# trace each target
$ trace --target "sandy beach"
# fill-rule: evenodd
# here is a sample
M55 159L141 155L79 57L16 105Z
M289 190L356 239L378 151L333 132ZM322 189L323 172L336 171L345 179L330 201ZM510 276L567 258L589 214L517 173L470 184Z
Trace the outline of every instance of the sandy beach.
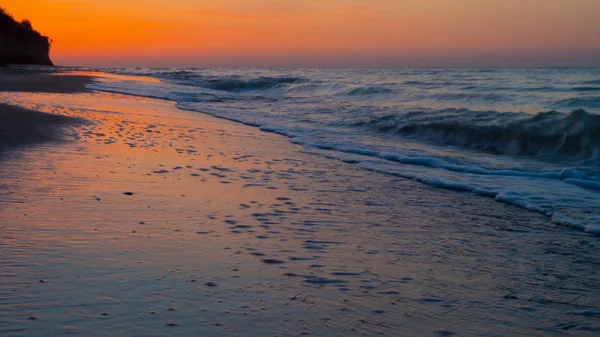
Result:
M4 104L0 104L0 153L3 149L59 139L58 130L61 125L83 123L81 119L60 115L47 114ZM84 85L91 82L91 77L81 76L61 76L58 81L56 76L51 76L39 69L30 69L24 68L20 69L2 68L0 72L0 92L23 92L70 93L83 92L87 91Z
M7 105L0 105L0 120L3 122L0 125L0 151L16 146L36 143L53 140L57 139L58 128L62 125L80 123L84 121L74 118L57 115L52 115Z
M43 336L68 334L86 336L304 336L453 336L564 335L593 336L599 331L598 261L588 258L600 249L600 240L585 233L552 223L545 216L468 193L439 189L416 181L367 171L352 163L329 159L289 142L285 137L196 112L179 110L169 101L87 90L84 85L112 77L106 74L16 74L0 74L0 144L5 147L0 163L0 336ZM555 231L561 232L561 241L555 240Z

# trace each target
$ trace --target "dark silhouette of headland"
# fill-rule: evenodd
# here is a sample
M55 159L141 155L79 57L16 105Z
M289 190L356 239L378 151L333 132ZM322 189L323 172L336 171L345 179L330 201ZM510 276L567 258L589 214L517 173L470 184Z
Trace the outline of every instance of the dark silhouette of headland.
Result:
M39 65L45 65L52 66L53 64L49 56L51 41L49 37L45 36L34 30L29 20L17 21L9 14L4 9L0 7L0 65L16 64Z
M30 146L45 142L61 140L61 127L83 123L83 119L35 111L0 103L0 161L5 160L8 153L18 148ZM35 65L54 66L49 56L51 42L50 38L41 34L33 28L29 20L17 21L0 6L0 66L17 65ZM50 71L36 67L1 67L0 72L0 92L59 93L81 93L87 90L85 86L93 80L88 76L71 75L55 76L55 71Z

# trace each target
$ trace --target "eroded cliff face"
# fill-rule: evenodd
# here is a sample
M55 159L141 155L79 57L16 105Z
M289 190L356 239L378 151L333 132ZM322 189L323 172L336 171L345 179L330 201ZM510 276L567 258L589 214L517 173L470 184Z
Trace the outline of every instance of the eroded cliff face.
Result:
M42 35L33 29L30 22L26 20L18 22L0 7L0 65L13 64L53 65L49 56L51 41L48 37Z

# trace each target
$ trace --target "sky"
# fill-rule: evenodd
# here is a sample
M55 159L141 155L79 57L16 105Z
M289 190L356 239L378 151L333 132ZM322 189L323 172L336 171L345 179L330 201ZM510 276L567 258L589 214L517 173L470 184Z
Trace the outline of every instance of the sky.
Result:
M35 29L53 39L51 58L58 65L105 67L509 67L532 66L600 66L600 0L192 0L3 0L1 5L17 19L30 19Z

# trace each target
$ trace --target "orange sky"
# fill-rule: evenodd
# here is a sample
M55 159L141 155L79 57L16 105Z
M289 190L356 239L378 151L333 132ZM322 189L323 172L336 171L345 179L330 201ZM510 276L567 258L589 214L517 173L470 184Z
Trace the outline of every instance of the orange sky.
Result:
M440 66L519 65L565 63L576 65L600 64L600 0L221 0L4 0L1 5L18 19L29 18L35 28L54 39L51 57L56 64L102 66L349 66Z

